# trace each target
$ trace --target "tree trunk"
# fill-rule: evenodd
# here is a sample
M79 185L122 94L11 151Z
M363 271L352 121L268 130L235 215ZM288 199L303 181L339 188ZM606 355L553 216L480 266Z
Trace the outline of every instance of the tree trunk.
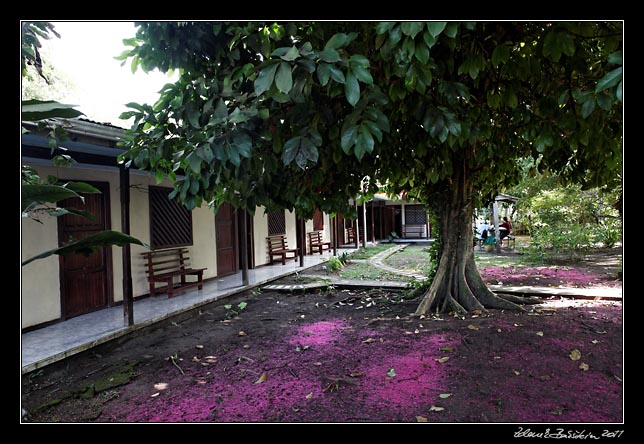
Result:
M435 203L438 211L440 226L440 257L437 272L430 287L423 297L416 311L417 316L433 311L445 313L453 311L463 314L473 310L483 311L487 308L522 310L522 307L506 299L517 301L520 299L497 296L491 291L484 282L476 266L473 247L473 230L472 223L474 204L472 199L473 183L466 168L452 175L449 190L440 195Z

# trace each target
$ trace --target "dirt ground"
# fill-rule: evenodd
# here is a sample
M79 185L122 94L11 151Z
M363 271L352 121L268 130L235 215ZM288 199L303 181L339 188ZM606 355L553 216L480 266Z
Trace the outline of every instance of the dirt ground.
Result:
M109 343L22 376L22 408L28 412L24 422L79 422L130 423L147 422L342 423L347 422L522 423L618 423L623 421L623 315L621 301L547 299L540 305L526 306L526 312L490 311L461 318L447 315L410 318L419 300L408 298L403 291L361 290L326 290L309 293L248 292L208 305L193 315L176 317L133 336ZM610 268L598 259L571 270L600 276ZM510 282L508 269L503 279ZM570 279L562 285L576 285ZM602 283L590 280L596 288Z

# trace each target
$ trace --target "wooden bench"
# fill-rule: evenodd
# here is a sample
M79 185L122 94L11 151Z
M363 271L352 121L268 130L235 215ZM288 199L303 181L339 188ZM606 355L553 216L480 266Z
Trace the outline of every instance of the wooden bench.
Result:
M173 296L175 290L181 290L196 287L200 290L203 289L203 271L208 268L191 268L189 262L188 249L184 248L171 248L142 253L147 263L146 273L148 277L150 296L154 297L157 292L166 292L169 298ZM187 275L197 276L197 281L189 282L185 279ZM166 283L165 287L156 288L156 283ZM179 282L174 282L174 277L180 277Z
M331 242L326 242L323 240L322 231L314 231L308 233L309 243L309 250L312 255L316 249L320 253L318 254L323 254L323 250L330 249Z
M423 225L403 225L402 232L403 238L423 238L425 226Z
M299 248L288 248L286 237L283 235L275 235L267 237L268 247L268 251L270 262L272 265L274 262L281 261L282 265L285 265L286 260L289 259L297 260ZM289 257L290 254L293 254L293 257ZM279 259L275 259L275 257L279 257Z

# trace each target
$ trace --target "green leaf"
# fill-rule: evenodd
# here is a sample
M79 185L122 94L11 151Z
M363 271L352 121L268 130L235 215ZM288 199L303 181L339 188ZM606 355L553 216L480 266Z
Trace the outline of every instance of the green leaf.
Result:
M575 46L574 41L571 35L566 32L559 32L559 44L562 52L568 56L574 55L575 50Z
M214 116L220 119L224 119L228 117L228 111L227 106L224 101L223 99L220 99L217 104L217 105L214 110Z
M620 81L616 89L616 97L621 103L622 101L622 81Z
M238 131L233 135L233 140L236 146L238 151L241 156L246 158L250 158L252 153L252 141L251 137L247 134L243 132Z
M101 194L100 190L86 183L82 182L68 182L62 186L69 190L71 190L77 193L94 194Z
M84 114L72 108L78 105L63 104L55 101L23 100L22 103L22 111L21 120L33 122L45 119L60 117L58 118L74 118L84 115Z
M348 102L354 107L358 101L360 97L360 87L357 79L355 75L349 70L345 78L345 94Z
M260 71L258 76L254 83L254 89L256 95L260 95L265 92L269 90L273 82L277 68L278 68L278 64L271 64Z
M608 57L608 62L614 64L622 65L623 61L622 50L611 53Z
M601 91L612 87L618 84L621 80L623 68L619 67L609 72L600 79L595 89L595 93L599 93Z
M451 38L455 38L457 33L458 27L458 26L457 22L449 22L446 27L444 31L445 35L446 35Z
M291 68L288 63L280 63L275 78L275 84L279 90L286 94L290 91L293 85L293 81L292 77Z
M378 141L378 142L382 142L383 135L381 130L376 123L372 121L367 120L363 122L369 129L370 133L375 136Z
M501 63L505 63L509 60L510 52L510 48L506 45L502 44L495 47L492 56L492 62L495 67L498 67Z
M330 68L331 65L329 65L325 63L320 63L317 68L317 73L318 79L321 85L324 86L329 82L331 73Z
M23 184L21 188L22 200L21 207L23 212L33 205L43 203L54 203L69 198L81 196L72 190L61 186L53 185L27 184Z
M344 73L338 68L333 65L327 65L329 68L330 74L332 79L336 82L341 84L345 84L346 79Z
M355 147L354 152L360 161L364 154L373 152L374 146L374 140L372 135L366 125L361 125L357 134Z
M612 103L612 101L609 95L605 93L601 93L597 95L597 103L599 107L607 111L609 111L611 107Z
M293 61L300 57L300 53L298 49L294 46L290 48L289 47L288 51L280 58L286 61Z
M394 369L392 368L388 368L387 372L387 376L391 377L395 377L396 375L396 373Z
M555 62L559 60L561 56L562 50L559 44L558 35L559 33L555 31L550 31L544 39L543 48L543 56L550 56Z
M376 33L379 35L386 33L394 27L396 23L394 22L380 22L376 24Z
M286 166L293 162L299 150L302 139L301 135L288 140L284 145L284 149L282 155L282 160L284 165Z
M430 49L433 47L437 40L437 38L433 36L428 32L424 32L426 33L423 33L423 39L428 48Z
M105 247L117 246L121 247L127 244L135 244L143 246L149 249L148 245L133 237L120 232L110 230L106 230L87 237L81 240L69 243L62 247L49 250L22 262L22 267L35 260L45 258L54 254L59 255L64 255L73 253L82 254L85 256L89 256L100 248Z
M428 47L421 44L415 46L415 56L423 65L427 63L429 59L429 51Z
M339 48L345 45L348 41L348 35L344 33L337 33L332 36L328 41L325 46L325 49L332 49L334 50Z
M424 23L422 22L403 22L401 25L401 29L402 33L406 35L411 37L413 39L418 33L422 31Z
M59 217L68 214L72 214L80 216L90 220L95 220L95 216L91 213L87 211L80 210L72 208L58 208L55 210L48 211L48 214L54 217Z
M446 27L447 23L448 22L428 22L427 25L427 29L431 35L434 38L441 34Z
M368 59L364 56L362 55L356 54L351 56L349 60L349 64L352 69L356 67L360 67L366 69L370 68L370 63Z
M337 50L329 48L320 52L319 55L321 59L322 60L328 63L333 63L338 62L342 60Z
M185 109L186 117L188 121L194 128L198 129L202 128L199 122L200 115L200 111L193 102L188 102Z
M346 129L342 135L341 140L341 146L345 154L349 154L351 146L355 145L355 140L358 129L358 126L354 125Z
M361 67L355 66L357 67L352 68L350 72L359 80L366 84L371 85L373 84L373 79L370 73L367 69Z
M200 174L201 172L201 167L202 161L194 152L192 153L191 153L188 160L189 160L189 166L192 171L196 174Z
M586 118L591 115L595 108L595 99L592 97L585 102L584 102L581 108L582 115L585 119Z

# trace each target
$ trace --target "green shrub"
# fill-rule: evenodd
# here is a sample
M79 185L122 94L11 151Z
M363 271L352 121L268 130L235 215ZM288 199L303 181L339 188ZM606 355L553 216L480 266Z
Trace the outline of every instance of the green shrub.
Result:
M335 257L331 257L328 259L327 268L328 270L334 272L338 271L344 267L344 265L340 258L333 256Z
M580 259L580 255L592 247L595 239L595 232L596 226L588 224L570 223L558 223L558 224L542 226L533 230L529 247L523 250L529 260L542 263L549 262L555 262L558 260L576 260Z
M621 240L621 231L619 228L617 223L603 223L605 224L598 225L595 237L595 241L602 244L604 247L611 248L618 242Z

